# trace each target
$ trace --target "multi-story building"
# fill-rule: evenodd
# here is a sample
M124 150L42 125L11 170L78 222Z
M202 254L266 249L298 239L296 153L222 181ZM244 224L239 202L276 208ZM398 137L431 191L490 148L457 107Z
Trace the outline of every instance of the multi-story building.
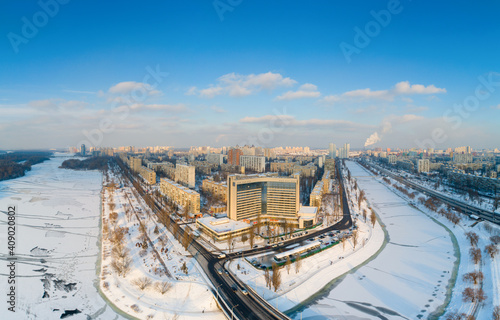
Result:
M349 158L350 148L350 144L347 143L343 145L345 146L340 149L339 158L344 159L345 159Z
M289 177L280 177L277 174L233 175L228 176L228 215L231 220L240 220L245 219L254 220L259 216L266 219L283 219L292 220L296 222L299 209L300 176L296 175Z
M456 151L453 155L453 162L456 163L472 163L473 157L474 156L470 153L456 153Z
M325 161L325 171L335 172L335 159L328 159L328 157Z
M176 164L175 173L175 182L178 182L190 188L194 188L195 186L195 170L196 170L194 166L190 166L186 164Z
M81 152L80 152L82 156L85 156L86 154L86 148L85 144L82 144L81 147Z
M173 168L175 167L173 163L169 162L159 162L153 163L155 162L149 162L147 165L148 168L157 171L162 171L166 173L170 169L168 168Z
M313 206L318 208L318 210L321 206L322 200L323 195L327 192L329 188L330 178L330 173L329 171L325 171L323 175L322 179L317 182L310 195L310 206Z
M315 165L311 163L308 164L303 166L299 165L294 166L292 172L294 174L298 173L302 176L300 177L314 177L316 174L317 169Z
M227 162L228 164L237 165L239 166L240 164L240 156L243 155L243 151L242 150L233 148L234 149L230 149L227 154Z
M422 172L429 172L430 170L430 163L429 159L419 159L417 163L417 170L419 173Z
M149 184L156 184L156 172L153 170L143 166L141 166L139 170L139 173L145 181Z
M387 157L389 165L390 164L396 164L397 160L397 156L394 154L389 154Z
M160 191L167 197L183 208L187 207L190 213L197 215L200 211L200 197L199 193L195 191L185 187L171 180L163 177L160 181Z
M252 170L258 172L264 172L265 170L265 157L263 156L240 156L240 165L245 167L245 170Z
M273 172L284 172L288 174L292 173L293 171L293 169L296 164L297 163L291 162L271 162L270 165L270 171Z
M329 158L333 159L334 158L338 155L337 154L336 145L332 143L330 143L329 146Z
M208 163L212 163L218 165L218 166L222 164L223 162L224 157L222 154L216 153L210 153L206 155L206 160Z
M204 179L202 183L202 190L205 192L209 193L215 197L219 198L225 202L227 202L227 185L226 181L222 182L215 182L214 180L210 179Z
M129 168L134 172L139 172L140 169L142 165L142 159L137 157L130 157L129 160Z

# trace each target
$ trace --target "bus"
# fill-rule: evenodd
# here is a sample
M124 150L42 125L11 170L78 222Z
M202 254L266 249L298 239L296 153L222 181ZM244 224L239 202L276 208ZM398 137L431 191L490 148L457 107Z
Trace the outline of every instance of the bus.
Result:
M319 241L314 241L310 243L299 247L297 247L292 249L275 255L274 258L275 262L280 263L282 263L286 261L289 256L291 260L294 256L302 255L301 254L309 251L313 251L319 248L320 248L321 244Z

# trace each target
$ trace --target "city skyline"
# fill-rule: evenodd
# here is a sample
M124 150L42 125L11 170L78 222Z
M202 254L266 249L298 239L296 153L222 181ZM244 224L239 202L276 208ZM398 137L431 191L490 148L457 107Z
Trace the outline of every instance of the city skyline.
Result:
M288 10L281 10L284 3L244 2L228 7L219 7L211 3L154 3L133 7L99 3L99 11L95 6L73 2L50 7L33 4L8 3L2 14L4 37L1 42L0 107L0 149L62 148L81 145L104 147L124 145L171 145L175 147L249 145L268 147L284 145L324 148L333 141L339 146L350 142L352 150L366 147L433 148L439 149L469 145L479 148L497 148L500 131L497 122L500 111L500 76L497 58L500 49L493 39L499 28L495 21L498 4L457 2L453 5L390 1L374 3L315 4L305 12L300 4L286 3Z

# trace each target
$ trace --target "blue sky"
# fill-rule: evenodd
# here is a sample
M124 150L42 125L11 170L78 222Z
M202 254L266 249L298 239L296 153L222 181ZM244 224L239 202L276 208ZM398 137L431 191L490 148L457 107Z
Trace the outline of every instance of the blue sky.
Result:
M498 15L500 4L489 1L442 1L438 2L410 1L258 1L240 0L194 1L129 1L115 2L44 0L37 2L4 1L0 13L0 149L75 146L83 142L95 146L146 145L172 145L178 147L197 145L223 146L249 143L264 146L287 145L325 147L330 141L340 145L349 141L352 147L453 147L467 144L480 148L500 148L500 51ZM351 48L356 52L346 56L342 48Z

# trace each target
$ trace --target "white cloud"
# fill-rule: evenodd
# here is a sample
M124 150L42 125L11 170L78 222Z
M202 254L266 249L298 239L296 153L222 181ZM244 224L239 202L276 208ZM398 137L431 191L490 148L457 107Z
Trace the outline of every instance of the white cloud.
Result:
M212 106L211 109L212 110L217 113L224 113L227 111L222 108L216 106Z
M496 105L498 106L491 106L491 109L496 109L500 110L500 104Z
M137 103L130 105L130 109L133 110L156 110L165 111L178 112L182 112L187 110L186 106L183 104L170 105L168 104L146 104Z
M396 84L394 89L394 93L397 94L403 95L420 94L429 94L446 93L446 89L442 88L438 88L433 85L426 86L419 84L410 85L409 81L403 81Z
M276 100L290 100L304 98L316 98L320 96L320 92L318 91L317 90L317 86L307 83L301 86L300 86L298 90L296 91L289 91L277 97L276 96Z
M46 99L44 100L34 100L29 102L27 106L43 111L53 111L57 110L61 111L70 110L80 110L84 109L89 105L87 102L74 100L54 99Z
M403 81L398 83L392 88L388 90L371 90L370 88L360 89L345 92L339 95L330 95L323 98L322 101L329 104L334 104L335 102L344 101L373 100L378 100L393 101L395 97L402 96L404 100L408 101L407 95L425 95L443 93L448 92L443 88L438 88L433 85L425 86L426 85L416 84L412 85L407 81Z
M192 95L196 95L197 93L197 87L195 86L190 87L186 92L185 95L191 96Z
M267 72L267 73L243 75L234 73L225 74L217 79L217 83L199 91L199 96L207 98L212 98L218 95L227 95L237 97L246 96L262 90L272 90L279 87L288 87L297 83L295 80L285 77L278 73ZM197 91L193 90L194 94Z
M259 117L245 117L239 120L240 123L257 124L264 124L268 123L272 125L282 125L290 127L332 127L334 126L338 129L348 130L352 130L356 128L363 128L367 127L374 128L371 126L367 126L365 125L344 120L324 119L319 119L315 118L303 120L297 120L294 116L283 114L281 115L266 115Z
M146 83L137 82L133 81L127 81L125 82L121 82L109 88L108 92L112 94L118 94L125 95L134 94L140 96L145 94L149 96L158 95L162 93L155 89L150 85Z

